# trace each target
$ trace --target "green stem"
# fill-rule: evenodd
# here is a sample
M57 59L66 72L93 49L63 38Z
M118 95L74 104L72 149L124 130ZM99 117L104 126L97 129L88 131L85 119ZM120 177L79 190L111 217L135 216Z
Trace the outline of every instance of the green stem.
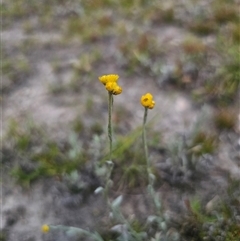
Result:
M108 101L108 129L109 145L109 160L112 161L112 117L113 101L113 94L109 92L108 91L109 96Z
M146 125L147 119L148 109L146 106L145 108L143 122L143 130L142 134L144 149L146 163L147 167L148 183L150 193L151 197L152 198L156 209L158 214L161 215L161 209L157 203L155 192L153 186L153 181L151 179L151 173L152 175L151 169L148 152L148 148L146 134Z
M111 175L113 167L112 158L112 119L113 101L113 94L109 92L108 93L108 128L109 146L109 159L107 164L106 162L108 169L108 171L106 179L105 190L105 197L107 201L107 203L110 207L110 205L109 197L108 196L111 179Z
M149 176L150 172L149 174L150 170L150 164L148 156L148 149L146 135L146 123L147 119L148 109L146 106L145 108L143 122L143 130L142 134L144 149L146 163L147 165L148 179L150 178ZM149 179L149 183L150 185L150 181Z
M105 189L104 194L108 207L112 206L111 205L111 204L108 194L109 194L109 190L111 182L111 175L113 167L113 164L107 164L108 166L108 171L106 179Z

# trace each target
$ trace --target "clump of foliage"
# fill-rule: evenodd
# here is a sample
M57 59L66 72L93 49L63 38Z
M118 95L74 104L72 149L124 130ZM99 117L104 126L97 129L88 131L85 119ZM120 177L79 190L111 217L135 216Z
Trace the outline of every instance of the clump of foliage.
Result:
M41 128L36 126L30 121L23 126L19 126L17 122L13 121L10 124L8 132L5 138L7 144L5 147L6 152L9 148L15 151L11 154L15 156L15 160L19 163L17 164L12 163L13 167L10 173L21 183L28 185L33 181L39 178L57 176L60 178L64 174L69 173L79 168L86 160L84 151L81 148L81 144L75 135L70 136L69 142L62 144L53 141L47 138L45 134ZM18 161L20 158L21 162Z

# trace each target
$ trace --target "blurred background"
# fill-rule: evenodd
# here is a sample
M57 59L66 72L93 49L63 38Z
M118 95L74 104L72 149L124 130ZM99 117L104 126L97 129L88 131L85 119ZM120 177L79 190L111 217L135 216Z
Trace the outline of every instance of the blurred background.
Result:
M96 166L98 162L102 164L108 152L107 125L108 106L107 101L107 92L97 78L104 74L112 73L120 75L119 84L123 89L123 93L114 98L114 104L115 164L113 180L117 190L129 195L125 202L131 206L134 200L130 193L141 195L141 190L146 184L146 174L141 146L141 134L139 128L142 122L143 109L140 103L141 96L148 92L153 94L156 104L155 108L149 112L148 140L150 156L158 179L157 188L162 193L176 206L175 200L199 196L203 206L221 193L221 197L235 216L239 213L239 194L233 189L234 196L229 202L226 192L228 186L236 182L238 189L240 176L239 137L239 83L240 79L239 62L239 48L240 36L239 13L240 2L236 0L182 0L176 1L118 0L30 0L3 0L1 4L1 67L2 71L0 96L2 129L1 135L2 177L2 218L0 240L16 241L45 240L68 240L59 236L42 236L39 227L44 223L63 224L98 230L105 213L101 208L102 200L95 200L91 193L103 182L100 168ZM141 214L138 220L148 215L148 207L140 211L134 211ZM129 210L123 206L126 213L134 213L133 206ZM174 212L170 204L166 204L165 209ZM187 239L187 232L183 231L182 237ZM188 164L184 167L183 154ZM179 206L180 210L185 203L180 201ZM201 182L204 173L205 183Z

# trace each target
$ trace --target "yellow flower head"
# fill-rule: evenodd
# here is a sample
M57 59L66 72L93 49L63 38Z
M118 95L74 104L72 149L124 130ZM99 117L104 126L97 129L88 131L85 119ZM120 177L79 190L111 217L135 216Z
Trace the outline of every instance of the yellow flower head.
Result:
M100 82L105 85L109 82L117 82L117 81L119 78L119 76L115 74L110 74L108 75L104 75L99 77Z
M141 97L141 104L145 107L151 109L153 109L155 105L155 101L153 101L153 97L152 94L148 93L147 93Z
M118 86L111 92L115 95L117 95L122 93L122 88L119 86Z
M115 82L107 82L106 85L106 90L115 95L121 94L122 90L122 88Z
M43 233L45 233L49 232L50 228L48 225L44 224L45 225L42 225L41 229Z

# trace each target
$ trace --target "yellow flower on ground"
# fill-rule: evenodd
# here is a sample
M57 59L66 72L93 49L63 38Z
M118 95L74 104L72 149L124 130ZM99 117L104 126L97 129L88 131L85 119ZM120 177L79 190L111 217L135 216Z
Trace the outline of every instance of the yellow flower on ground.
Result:
M155 100L154 102L152 94L148 93L147 93L141 97L141 104L145 107L151 109L153 109L155 105Z
M99 77L100 82L105 85L109 82L117 82L117 81L119 78L119 76L115 74L110 74L108 75L104 75Z
M44 224L45 225L42 225L41 229L43 233L45 233L49 232L50 228L48 225Z
M115 95L121 94L122 90L122 88L115 82L107 82L106 85L106 90Z

